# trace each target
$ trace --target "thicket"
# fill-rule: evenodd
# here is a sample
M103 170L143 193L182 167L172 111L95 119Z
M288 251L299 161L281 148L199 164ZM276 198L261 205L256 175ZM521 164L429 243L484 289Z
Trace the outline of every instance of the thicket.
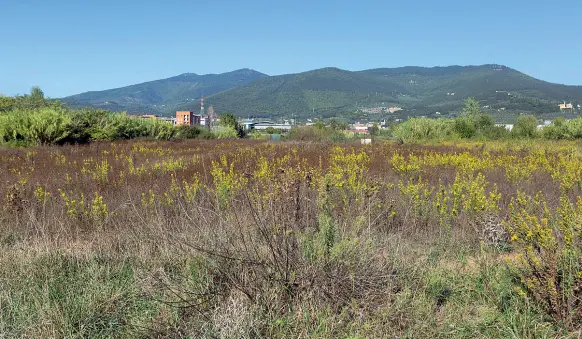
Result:
M297 126L292 129L286 137L291 140L304 141L311 141L340 142L349 140L354 138L354 136L343 131L349 127L347 123L338 121L331 118L328 122L318 121L313 125L307 126Z
M481 112L478 102L471 98L467 100L461 116L454 119L441 119L413 118L392 127L392 137L403 143L435 140L437 141L463 139L493 140L508 139L528 139L541 138L551 140L570 140L582 138L582 118L567 120L560 118L553 120L551 124L538 128L540 122L534 115L519 115L510 131L503 126L497 126L493 118Z
M182 139L214 139L216 136L207 128L199 126L190 126L182 125L177 128L177 138Z
M0 143L21 146L73 143L84 143L95 140L105 140L109 141L138 138L142 137L163 140L169 140L177 135L178 130L166 122L154 120L133 118L124 114L92 109L82 110L68 110L63 108L46 107L29 110L16 109L0 114Z
M105 141L124 140L140 138L151 138L159 140L182 139L234 139L246 136L244 131L231 113L221 116L222 124L212 131L206 128L198 126L184 126L174 127L169 122L150 119L141 119L122 113L118 113L97 109L69 109L57 101L46 99L40 88L33 88L30 95L11 97L0 97L0 144L16 146L23 146L84 143L101 140Z

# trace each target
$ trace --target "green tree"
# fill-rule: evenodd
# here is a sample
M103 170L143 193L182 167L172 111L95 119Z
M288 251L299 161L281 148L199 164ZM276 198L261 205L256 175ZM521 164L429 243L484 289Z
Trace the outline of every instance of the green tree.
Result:
M316 121L314 125L315 128L319 130L321 130L325 128L326 126L324 122L322 121Z
M481 110L480 105L478 101L472 97L471 97L465 100L465 106L462 111L462 116L474 117L481 114Z
M38 87L33 87L28 95L19 96L15 97L13 109L30 110L35 110L48 107L49 108L60 110L64 108L63 104L56 100L46 99L44 94L42 90Z
M2 95L0 95L0 113L5 112L7 112L13 109L15 104L15 99L11 97L6 97Z
M237 119L234 114L230 113L224 113L220 115L220 126L228 127L232 127L234 128L238 123Z
M380 129L377 123L374 123L373 126L368 128L368 130L371 136L377 136L379 133Z
M552 121L552 122L549 126L545 126L542 130L542 136L547 139L554 140L564 139L569 138L568 131L565 119L562 117L558 117Z
M494 126L495 124L495 120L490 116L486 114L480 113L479 114L475 116L474 123L478 131L483 131Z
M35 101L42 101L45 99L44 92L39 88L41 87L32 87L31 90L30 94L30 98Z
M213 129L213 133L215 134L217 139L234 139L239 138L239 135L238 135L236 130L230 126L218 126L217 128Z
M333 130L335 131L339 131L347 129L348 125L347 123L338 121L334 119L330 119L328 123L329 127Z
M463 109L461 117L455 119L454 128L455 132L462 138L485 137L490 137L499 138L499 130L495 128L495 122L493 118L488 115L481 112L480 105L478 101L473 98L468 98L465 102L465 106Z
M239 138L243 138L245 136L245 132L244 127L240 125L235 115L231 113L224 113L220 115L220 126L232 128L235 131Z
M198 126L195 125L191 126L186 125L182 125L178 127L178 137L182 139L194 139L199 138L199 137L202 133L202 129Z
M513 128L512 133L515 137L524 138L532 138L536 136L537 132L537 118L532 115L519 115L515 123Z
M45 100L44 92L38 87L32 87L29 95L24 95L26 96L21 97L21 105L26 109L38 109L42 107L48 107L47 103Z
M455 118L454 125L454 131L462 138L471 138L475 136L477 131L474 122L473 124L473 119L467 116L463 116L456 119Z

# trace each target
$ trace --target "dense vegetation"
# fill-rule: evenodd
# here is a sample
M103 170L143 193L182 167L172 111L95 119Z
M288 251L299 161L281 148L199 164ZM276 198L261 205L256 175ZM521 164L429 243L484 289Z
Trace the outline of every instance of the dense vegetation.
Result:
M186 126L174 127L170 122L148 119L142 119L119 113L96 109L70 109L57 101L45 99L41 89L33 88L30 95L19 96L14 98L0 97L0 145L24 146L41 145L86 143L92 141L105 141L124 140L140 138L151 138L161 140L200 138L198 139L232 139L244 137L245 133L231 114L224 115L225 125L212 131L200 126ZM233 118L236 124L231 124Z
M249 141L190 141L179 143L156 141L127 141L58 147L41 146L27 149L0 148L0 333L7 337L205 337L236 338L359 337L452 338L456 337L529 338L578 336L582 327L579 301L582 296L581 192L582 157L575 142L458 142L435 146L379 144L367 146L318 143L265 143Z
M567 120L560 118L553 120L551 124L538 128L539 123L535 116L525 115L518 116L511 131L502 126L496 126L488 116L483 115L481 121L471 121L465 118L451 119L437 119L415 118L394 126L391 135L396 139L402 142L409 143L428 141L441 141L463 139L488 140L513 139L537 139L560 140L572 140L582 138L582 118Z
M161 114L174 113L178 106L191 102L197 102L195 110L199 110L199 100L202 95L208 96L222 91L248 83L266 76L267 75L248 69L242 69L228 73L200 75L188 73L166 79L158 80L109 90L88 92L64 98L61 100L73 107L80 108L87 106L115 111L125 111L131 113L152 113Z
M58 101L46 99L40 89L34 88L29 95L19 96L14 98L0 97L0 143L15 146L86 143L92 141L108 141L147 138L162 140L199 138L204 139L233 139L246 137L247 133L234 114L224 113L220 115L220 124L211 130L199 126L185 127L174 127L169 122L133 117L125 114L95 109L69 109ZM532 115L518 115L511 131L497 124L491 116L482 112L480 104L477 100L470 98L465 101L465 105L457 119L443 118L437 119L415 118L393 125L388 129L380 130L377 125L370 128L370 136L379 139L395 139L403 143L468 139L486 140L543 138L553 140L582 138L582 118L569 119L557 118L549 125L538 128L538 119ZM314 126L298 126L285 135L285 139L301 141L324 141L335 142L359 139L362 135L344 132L348 127L347 123L332 118L326 121L318 120ZM253 132L249 137L257 139L269 139L271 134L281 133L273 128L264 132Z

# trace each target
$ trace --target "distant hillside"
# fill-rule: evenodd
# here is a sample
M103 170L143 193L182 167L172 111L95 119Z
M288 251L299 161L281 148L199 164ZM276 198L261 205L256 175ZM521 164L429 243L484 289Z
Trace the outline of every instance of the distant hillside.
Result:
M292 116L305 117L314 115L324 117L357 115L368 108L397 106L406 109L394 115L427 115L458 110L466 97L475 97L491 111L508 110L537 113L545 113L557 110L557 103L564 101L582 103L582 86L568 86L549 83L531 77L510 68L498 65L485 65L481 66L460 66L425 68L421 67L411 67L376 69L354 72L331 68L327 68L296 74L267 77L214 95L206 99L220 112L229 111L241 116L269 117ZM185 109L195 109L197 103L189 103L181 107Z
M213 104L217 112L232 112L240 116L267 117L338 117L352 120L363 118L393 118L419 115L436 116L458 111L467 97L476 97L480 102L484 111L502 119L510 114L525 113L546 114L558 111L557 104L566 101L582 105L582 86L568 86L544 82L502 65L484 65L480 66L418 67L383 68L353 72L334 68L326 68L295 74L270 76L248 69L215 75L183 74L179 76L111 90L84 93L62 99L71 106L92 106L117 111L124 110L134 114L143 112L172 114L179 109L198 111L200 96L207 96L207 105ZM402 111L395 113L386 113L388 107L402 107Z
M237 87L267 76L262 73L248 69L243 69L232 72L219 74L200 75L188 73L166 79L158 80L125 87L101 91L93 91L67 97L61 100L74 107L92 106L115 111L127 111L131 113L162 113L171 112L180 106L195 101L197 106L201 95L208 96L226 90Z

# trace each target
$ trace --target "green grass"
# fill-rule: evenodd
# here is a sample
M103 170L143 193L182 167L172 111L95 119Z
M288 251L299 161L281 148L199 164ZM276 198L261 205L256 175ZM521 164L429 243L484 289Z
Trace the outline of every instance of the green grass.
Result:
M93 251L77 253L61 250L25 250L17 246L3 246L0 269L0 331L5 337L37 337L42 336L76 338L95 337L141 337L163 334L196 333L211 337L253 336L259 334L266 337L342 337L361 338L388 335L403 338L465 338L484 337L507 338L551 338L561 334L527 299L515 296L513 278L501 259L503 254L494 249L464 246L442 239L421 245L400 239L391 245L388 257L395 262L398 283L393 295L372 312L358 313L361 306L356 300L338 311L327 308L313 310L308 308L308 303L298 303L283 317L271 319L259 307L241 299L231 299L231 306L214 313L215 326L198 321L161 300L175 300L166 285L151 282L152 271L161 270L174 291L202 291L210 287L201 262L195 258L187 260L177 253L160 260L153 259L146 265L136 257L118 257ZM351 255L343 260L354 260Z
M47 335L53 337L114 337L139 335L145 331L140 327L151 321L158 306L150 298L143 298L135 268L135 263L128 259L119 259L92 254L88 256L75 255L56 250L44 253L24 253L12 252L2 258L0 287L0 332L9 337L37 337Z

